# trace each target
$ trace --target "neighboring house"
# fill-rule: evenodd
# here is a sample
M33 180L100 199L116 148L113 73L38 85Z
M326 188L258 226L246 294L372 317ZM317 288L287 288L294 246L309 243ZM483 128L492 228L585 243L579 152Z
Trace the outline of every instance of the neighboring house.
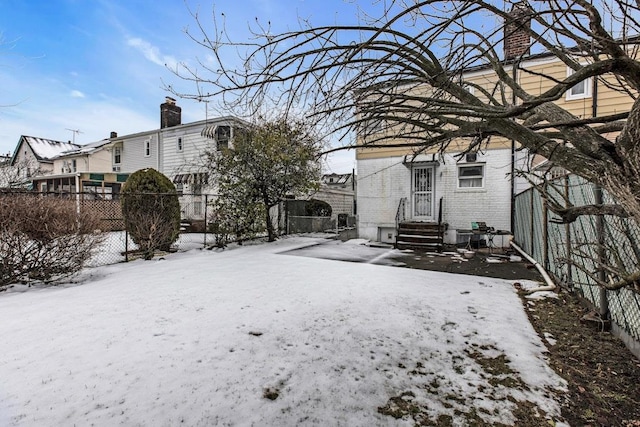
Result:
M321 177L321 184L319 190L309 197L327 202L332 208L332 219L336 220L339 226L354 225L347 223L347 217L353 217L356 213L356 192L354 174L350 173L344 174L326 174Z
M113 144L109 138L81 146L64 152L53 158L53 170L51 175L33 177L33 187L42 192L71 193L80 192L84 194L84 199L111 199L115 195L119 194L122 184L126 181L128 174L120 173L112 167L112 158ZM114 132L110 136L115 137Z
M232 146L234 134L239 127L247 126L246 122L232 117L214 118L182 125L181 110L173 98L167 97L164 103L160 105L160 128L122 136L112 131L109 138L82 146L74 144L22 136L11 163L35 165L22 170L22 180L42 192L83 192L86 198L107 199L115 198L129 175L139 169L153 168L161 172L174 182L180 195L183 219L202 219L205 213L206 195L214 193L215 186L210 183L206 167L208 153Z
M160 127L157 129L119 136L114 131L106 143L97 142L94 150L90 150L89 157L95 177L98 172L93 166L101 165L104 182L111 182L115 185L132 173L140 169L153 168L167 176L175 185L180 197L183 219L203 219L207 199L205 195L214 193L214 186L210 183L206 168L206 153L231 146L235 130L244 123L232 117L215 118L184 124L182 122L181 109L173 98L166 97L165 102L160 105Z
M204 210L207 200L206 196L215 193L215 185L209 178L207 164L209 154L231 146L236 129L244 123L233 117L223 117L183 124L179 123L171 127L162 129L160 134L161 140L162 165L160 171L173 181L179 194L181 194L181 206L183 219L202 219L204 215Z
M343 174L330 173L332 174L324 174L321 178L321 184L334 189L344 189L348 190L355 191L355 174L351 173Z
M42 138L22 135L19 140L15 150L9 162L9 166L11 169L11 177L7 186L16 187L31 187L32 179L35 176L52 174L54 170L53 159L61 153L70 150L79 148L79 145L69 142L63 142Z
M456 244L467 241L472 222L485 222L487 226L502 230L513 230L513 197L528 187L527 182L513 174L514 170L528 169L532 164L529 155L514 142L499 138L493 138L477 152L461 155L462 147L468 147L469 141L453 141L442 156L433 150L415 155L411 147L403 148L394 147L364 148L367 138L359 135L356 154L358 175L357 179L358 229L360 237L390 243L396 242L399 234L398 222L447 223L449 228L444 234L444 243ZM628 111L633 103L632 96L613 90L616 78L603 76L595 80L589 78L571 88L557 103L576 116L586 118ZM516 78L523 89L532 94L541 94L555 83L552 79L563 80L573 71L554 56L545 53L525 56L518 64ZM492 69L477 67L468 70L462 77L463 81L483 88L489 91L496 85L497 77ZM516 32L510 35L517 41L505 40L505 56L507 60L526 54L529 44L528 35ZM502 238L497 244L508 245L508 238ZM388 144L397 144L403 141L388 139Z

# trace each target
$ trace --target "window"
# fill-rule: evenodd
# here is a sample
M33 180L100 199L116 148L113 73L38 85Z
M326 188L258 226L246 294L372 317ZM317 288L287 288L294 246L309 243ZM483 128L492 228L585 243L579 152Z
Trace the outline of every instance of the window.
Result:
M177 139L176 148L179 152L183 151L183 144L182 137L178 137Z
M75 159L74 158L71 162L71 172L75 173L76 171L77 173L77 160Z
M114 165L118 165L121 164L121 154L122 150L121 147L114 147L114 157L113 161Z
M177 194L180 196L182 196L184 191L184 184L180 183L176 183L175 185Z
M223 149L229 148L229 142L231 138L231 127L227 125L222 125L216 127L214 134L214 138L216 142L217 146L217 150L220 151Z
M144 143L144 152L145 157L149 157L151 154L151 139L147 139Z
M191 185L191 192L196 195L200 195L202 194L203 186L201 182L193 182Z
M193 214L197 216L198 216L202 215L203 209L202 210L203 205L202 201L194 201L193 206Z
M569 100L582 99L587 98L591 96L591 77L578 83L569 89L566 93L566 99ZM567 77L571 76L574 72L574 70L570 68L567 68Z
M484 187L484 165L478 164L472 165L458 165L458 188L480 188Z

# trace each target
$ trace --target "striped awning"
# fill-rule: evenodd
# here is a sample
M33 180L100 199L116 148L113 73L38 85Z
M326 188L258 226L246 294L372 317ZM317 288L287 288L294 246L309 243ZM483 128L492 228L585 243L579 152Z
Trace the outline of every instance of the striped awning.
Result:
M176 184L204 184L208 182L208 173L190 173L188 174L178 174L174 176L173 181Z

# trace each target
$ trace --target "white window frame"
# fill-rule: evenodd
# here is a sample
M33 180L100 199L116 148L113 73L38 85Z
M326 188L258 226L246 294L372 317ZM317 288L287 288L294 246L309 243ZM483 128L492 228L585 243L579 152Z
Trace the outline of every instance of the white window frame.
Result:
M463 88L469 93L473 95L475 95L475 91L476 87L467 82L463 82L462 85Z
M569 100L574 100L585 99L591 97L592 78L590 77L577 84L584 84L584 92L578 93L572 93L573 89L578 85L575 85L566 91L566 100L571 101ZM575 70L567 66L567 72L566 76L568 77L574 74Z
M227 149L231 148L231 142L233 138L234 133L233 126L225 124L215 126L217 127L214 130L214 139L216 143L216 151L220 151L223 149ZM224 140L221 139L219 133L222 128L229 128L229 133L228 137Z
M176 138L176 151L178 152L182 152L184 148L183 138L180 136Z
M146 157L150 157L151 155L151 139L148 139L144 141L144 156Z
M485 185L486 165L483 163L466 163L462 164L457 164L457 188L464 190L485 189ZM461 169L467 168L471 168L473 167L480 167L482 172L481 175L462 176ZM479 177L481 180L481 186L462 186L461 183L465 181L477 180Z
M113 157L113 165L121 165L122 157L122 147L116 146L115 148L114 146Z
M77 172L77 161L76 159L72 159L71 162L71 172L73 173Z

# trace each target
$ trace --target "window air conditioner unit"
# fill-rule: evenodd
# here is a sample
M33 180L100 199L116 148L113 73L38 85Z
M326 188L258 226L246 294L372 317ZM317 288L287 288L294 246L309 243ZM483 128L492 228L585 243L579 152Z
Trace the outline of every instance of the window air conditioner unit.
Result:
M62 167L62 173L69 173L71 172L69 167Z
M121 168L120 166L113 166L112 170L114 171L112 172L120 172Z

